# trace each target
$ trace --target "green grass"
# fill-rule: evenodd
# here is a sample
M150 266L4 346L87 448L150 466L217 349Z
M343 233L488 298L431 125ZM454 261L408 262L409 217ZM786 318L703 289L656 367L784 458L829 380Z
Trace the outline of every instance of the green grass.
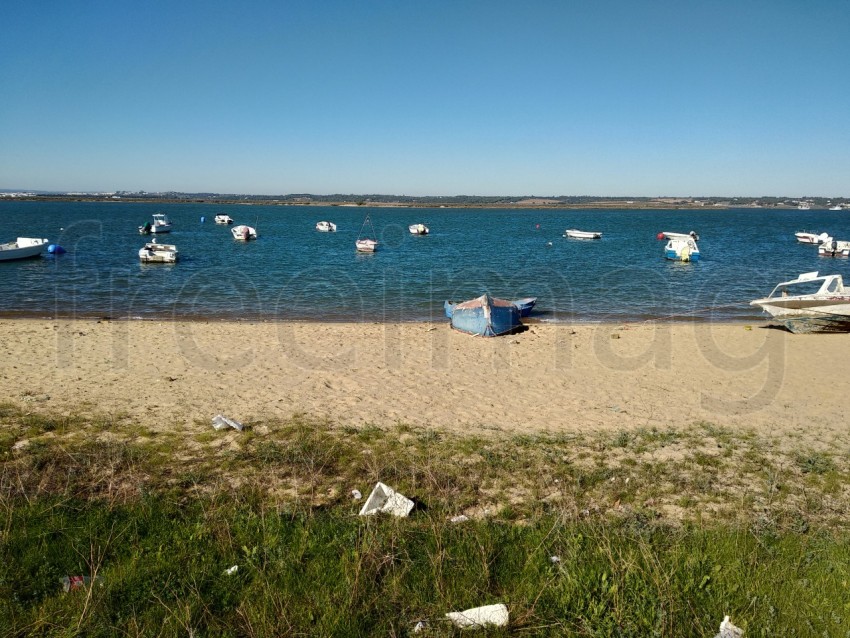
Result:
M713 637L726 613L752 636L850 636L850 552L848 455L837 450L782 451L769 440L700 423L685 427L598 434L463 436L400 424L392 429L344 427L304 418L256 423L243 433L212 431L206 423L181 434L140 428L125 418L61 416L0 403L0 636L405 636L424 618L431 636L460 635L444 619L445 612L502 601L510 607L511 626L479 635L623 637L668 636ZM360 518L351 488L367 493L378 479L417 499L419 506L408 519ZM61 592L61 576L96 574L101 580L89 590ZM455 525L447 519L462 512L471 518ZM230 565L240 565L234 576L223 575Z
M419 619L429 619L432 635L452 635L443 613L501 601L509 606L512 625L501 634L555 636L713 636L724 614L728 614L752 636L845 636L850 630L847 575L850 570L848 537L829 534L777 534L770 530L654 526L637 517L611 524L569 521L548 514L527 525L490 521L451 525L442 517L420 512L405 520L357 518L353 505L313 512L278 510L251 494L200 498L182 505L158 496L123 505L49 499L19 504L9 513L0 562L0 623L10 635L276 635L406 635ZM88 591L61 592L61 576L94 573L102 579ZM234 576L223 575L232 564L240 567Z

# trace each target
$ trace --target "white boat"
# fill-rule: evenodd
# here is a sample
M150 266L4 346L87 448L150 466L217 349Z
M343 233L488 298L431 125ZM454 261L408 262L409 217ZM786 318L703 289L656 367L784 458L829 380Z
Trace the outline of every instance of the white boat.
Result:
M417 224L413 224L408 227L410 233L414 235L428 235L430 231L428 227L423 224L419 223Z
M839 211L843 210L842 206L840 205L836 205L829 207L829 209L827 210L834 211Z
M231 228L231 232L234 238L233 239L247 241L257 239L257 232L255 228L245 225L239 225Z
M669 239L686 239L690 238L695 241L699 241L699 236L695 231L691 231L687 233L681 233L665 231L660 232L660 238L671 240Z
M850 241L842 241L836 240L830 237L818 246L818 254L822 256L839 257L846 257L850 256Z
M750 305L759 307L784 324L791 332L798 333L825 332L850 332L850 291L844 287L841 275L829 275L819 276L818 272L801 273L796 279L780 283L775 287L768 297L751 301Z
M811 210L811 208L810 204L806 202L803 202L798 205L798 209L801 210Z
M153 221L139 227L140 234L148 234L152 233L156 234L161 233L169 233L172 229L172 224L167 215L160 213L152 214Z
M373 253L377 251L378 245L378 241L369 237L363 238L363 232L367 223L370 225L371 231L371 237L376 237L375 231L369 216L367 214L355 244L357 252L366 253Z
M18 237L16 241L0 244L0 261L4 261L31 258L40 255L43 250L47 245L49 241L48 239L36 238Z
M147 243L144 247L139 250L139 258L142 263L176 263L178 256L178 251L175 245L171 244L158 244L155 239Z
M695 240L690 237L686 238L673 238L669 240L665 247L665 258L669 260L673 260L685 262L695 262L700 260L700 252Z
M602 236L602 232L584 231L573 229L567 229L564 234L565 237L576 239L600 239Z
M796 232L795 236L798 242L810 244L819 244L830 238L829 234L825 232L819 234L807 232Z
M335 223L328 221L319 221L315 227L317 231L322 232L334 232L338 229Z
M233 219L229 215L225 214L217 214L214 218L215 224L226 224L228 225L233 223Z

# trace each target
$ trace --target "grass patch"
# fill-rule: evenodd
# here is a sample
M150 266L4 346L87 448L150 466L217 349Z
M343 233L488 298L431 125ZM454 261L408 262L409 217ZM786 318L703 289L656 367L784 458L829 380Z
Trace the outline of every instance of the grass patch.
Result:
M189 435L139 430L123 419L36 414L0 403L0 504L5 517L0 532L0 623L7 635L408 635L417 620L429 620L429 635L455 635L443 613L501 601L511 608L511 628L493 635L590 636L713 636L726 613L749 635L843 636L850 632L847 577L850 566L850 470L846 454L781 452L749 433L741 436L706 425L616 433L524 436L464 436L400 424L392 428L342 428L303 417L252 423L246 432L210 431L204 422ZM415 498L419 506L410 519L359 519L351 489L367 494L378 479ZM60 592L62 575L102 575L91 591ZM471 520L453 525L449 518L464 512ZM222 573L233 564L240 567L232 577Z

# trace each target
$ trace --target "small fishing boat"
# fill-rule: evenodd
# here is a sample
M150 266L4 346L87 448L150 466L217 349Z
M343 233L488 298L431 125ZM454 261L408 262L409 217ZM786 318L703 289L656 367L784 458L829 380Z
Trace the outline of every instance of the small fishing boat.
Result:
M843 210L841 205L835 205L830 207L829 206L828 210L833 211L839 211Z
M428 227L423 224L419 223L417 224L413 224L408 227L410 233L414 235L428 235L430 231Z
M158 234L171 232L172 228L172 223L168 217L162 213L157 213L152 215L153 221L139 227L140 234L146 235L151 233Z
M794 234L798 242L809 244L819 244L830 238L829 234L825 232L819 234L801 231Z
M577 239L600 239L602 236L602 232L583 231L575 229L569 229L565 231L564 236L568 238Z
M239 225L231 228L231 232L234 238L234 239L242 241L257 240L257 233L256 228L245 225Z
M379 245L377 239L371 239L377 236L369 216L367 214L355 244L357 252L366 253L375 253ZM367 223L368 223L371 229L371 233L370 237L363 238L363 232Z
M178 251L175 245L171 244L158 244L155 238L150 242L146 243L139 251L139 258L142 263L176 263L178 256Z
M322 232L334 232L338 229L335 223L328 221L319 221L315 227L317 231Z
M537 297L530 297L511 301L511 303L520 311L520 317L526 317L530 316L532 310L537 301ZM447 318L452 318L454 309L458 304L458 303L447 300L444 303L444 311Z
M519 309L510 301L491 297L488 293L478 298L457 304L452 307L451 326L460 331L475 335L492 337L511 332L522 326Z
M818 246L818 253L820 256L841 257L846 257L850 256L850 241L842 241L836 240L830 237Z
M675 232L663 231L658 234L658 239L686 239L690 238L695 241L699 241L699 235L694 231L690 231L687 233L681 233Z
M226 225L233 224L233 219L229 215L225 214L217 214L214 218L214 223L219 224Z
M759 307L782 323L789 330L794 333L833 332L850 332L850 290L844 287L841 275L821 275L816 271L800 274L796 279L779 283L773 290L768 297L751 301L750 305Z
M36 238L18 237L16 241L0 244L0 261L6 261L30 258L39 256L47 245L49 241L48 239Z
M689 237L687 239L681 238L674 238L669 240L665 247L665 259L686 262L695 262L700 260L700 252L695 240Z

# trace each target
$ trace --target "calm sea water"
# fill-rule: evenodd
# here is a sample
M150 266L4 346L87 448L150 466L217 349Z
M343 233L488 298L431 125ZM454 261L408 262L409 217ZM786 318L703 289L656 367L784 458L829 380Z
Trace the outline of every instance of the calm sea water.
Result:
M0 202L0 242L20 236L46 237L69 251L60 257L0 263L0 296L3 313L30 316L201 317L371 321L442 320L444 299L465 300L486 292L503 298L539 297L535 318L545 321L632 321L658 317L679 320L752 320L763 316L747 303L768 293L776 283L808 271L848 274L848 260L818 257L816 248L795 242L794 231L827 231L839 239L850 239L850 211L707 210L691 211L633 210L574 210L570 211L248 206L244 205L15 202ZM175 230L158 241L177 244L181 260L175 265L141 265L136 254L146 240L136 229L158 211L168 213ZM700 263L673 263L663 258L664 242L655 238L658 231L699 232ZM260 237L255 243L235 242L228 227L212 223L215 213L228 213L238 223L256 224ZM357 255L353 245L368 212L381 244L375 255ZM602 231L602 241L576 241L562 237L565 228ZM429 226L432 234L423 237L410 236L406 226L419 221ZM315 222L326 219L339 224L337 233L316 233Z

